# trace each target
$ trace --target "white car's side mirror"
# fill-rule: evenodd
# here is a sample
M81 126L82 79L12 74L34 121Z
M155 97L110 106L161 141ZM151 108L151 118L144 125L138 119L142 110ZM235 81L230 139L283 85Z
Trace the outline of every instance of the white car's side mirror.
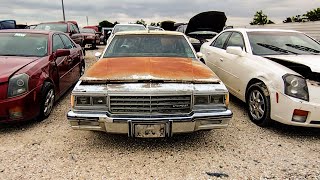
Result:
M203 58L203 53L199 52L196 53L196 54L199 59Z
M98 52L97 53L96 51L95 56L97 59L97 60L101 57L102 53Z
M238 46L228 46L226 50L226 52L232 54L240 56L244 56L244 52L242 48Z

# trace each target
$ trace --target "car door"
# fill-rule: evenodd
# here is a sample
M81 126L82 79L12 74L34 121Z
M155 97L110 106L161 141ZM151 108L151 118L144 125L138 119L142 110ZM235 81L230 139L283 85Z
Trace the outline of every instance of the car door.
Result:
M69 58L68 63L70 67L70 73L69 71L72 81L75 82L79 79L80 73L81 52L79 48L77 48L75 44L71 41L71 39L64 34L60 34L60 36L65 46L65 48L70 50L70 54ZM73 83L71 83L70 85L71 87Z
M219 60L219 68L220 66L222 70L221 73L222 78L223 76L223 81L228 88L230 92L236 96L242 94L245 79L247 79L246 75L251 71L249 68L251 66L247 65L248 62L246 56L241 56L229 53L225 50ZM245 44L243 36L241 32L232 32L225 45L225 49L226 49L230 46L237 47L241 47L243 51L246 51Z
M225 45L227 41L227 40L231 34L231 32L227 32L224 32L217 37L207 48L204 53L206 53L204 55L206 58L206 63L208 67L214 71L214 73L216 73L223 82L225 78L223 75L223 70L221 66L220 59L223 58L224 55L226 51L225 50Z
M71 71L71 67L69 64L71 59L70 56L63 56L61 57L56 57L55 62L58 70L59 80L59 88L60 94L64 93L73 83L71 76L69 73L70 69ZM57 49L65 49L65 46L62 40L59 35L60 34L54 34L52 38L52 52L55 53Z

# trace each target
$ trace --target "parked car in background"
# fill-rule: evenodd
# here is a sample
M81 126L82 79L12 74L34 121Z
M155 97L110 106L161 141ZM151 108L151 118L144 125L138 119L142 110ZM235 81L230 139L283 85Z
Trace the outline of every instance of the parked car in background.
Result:
M16 21L14 20L1 20L0 23L0 30L3 29L16 29Z
M151 30L160 31L164 31L164 29L160 27L156 26L149 26L149 24L146 28L148 29L146 30Z
M225 23L227 19L224 12L214 11L209 11L207 12L203 12L196 15L189 20L189 23L180 25L176 30L176 31L185 33L189 38L189 39L196 51L197 53L200 49L201 45L205 42L207 42L217 35L218 33L222 31L225 26Z
M68 36L61 32L25 30L1 30L0 33L0 117L0 123L6 123L16 121L30 120L36 118L41 120L49 116L52 110L55 101L65 93L79 78L84 72L84 58L80 45L76 45Z
M73 129L103 131L109 133L127 134L131 137L151 138L156 137L169 137L174 134L221 128L226 128L232 116L232 112L228 108L229 98L227 89L215 74L206 66L200 62L187 39L183 33L163 31L139 31L117 33L102 53L95 54L101 57L85 74L73 89L71 97L71 110L66 116Z
M80 31L76 22L72 21L66 21L68 22L61 21L59 22L53 22L41 23L37 25L34 29L45 30L60 31L65 33L69 35L72 40L77 44L79 44L82 48L85 55L85 52L84 35L80 33Z
M113 29L112 27L102 27L102 36L100 36L104 38L101 39L100 37L101 42L103 42L104 46L106 44L109 37L110 36Z
M203 44L200 51L203 55L203 60L221 79L226 85L232 94L248 104L248 108L249 116L253 122L260 126L267 126L273 120L290 125L310 127L320 127L320 44L316 40L301 32L286 30L248 29L228 29L221 33L211 41Z
M97 44L100 44L100 38L99 33L97 33L94 29L88 28L84 28L80 30L80 31L84 37L84 46L88 44L90 44L93 50L94 49L95 49Z
M138 24L116 24L112 30L110 35L107 41L107 45L109 43L115 34L115 33L125 31L133 31L142 30L146 30L146 27L144 25Z

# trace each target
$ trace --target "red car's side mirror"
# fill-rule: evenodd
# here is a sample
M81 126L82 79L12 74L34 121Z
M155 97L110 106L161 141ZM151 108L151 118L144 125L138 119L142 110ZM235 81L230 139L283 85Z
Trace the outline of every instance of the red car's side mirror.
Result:
M66 56L70 55L70 50L68 49L57 49L55 53L55 56L58 57Z

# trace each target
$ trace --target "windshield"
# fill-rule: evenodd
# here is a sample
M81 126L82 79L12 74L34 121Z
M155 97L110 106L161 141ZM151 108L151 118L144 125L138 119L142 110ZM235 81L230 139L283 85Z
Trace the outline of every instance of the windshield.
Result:
M302 33L294 32L282 32L260 31L258 32L248 32L248 35L253 54L258 55L268 55L289 54L307 54L320 55L320 44Z
M20 33L0 33L0 56L27 56L38 57L42 57L47 55L47 48L48 40L47 36L42 34Z
M114 37L104 55L104 57L177 57L196 58L190 46L184 36L178 35L157 35L152 34L148 35L119 35Z
M83 33L95 33L95 30L91 29L89 29L83 28L85 29L81 29L80 32Z
M142 26L138 25L118 25L114 27L113 35L114 34L118 32L125 31L132 31L143 30L147 29L145 27L141 25Z
M50 24L40 24L35 27L35 29L47 30L60 31L66 33L67 31L67 24L63 24L54 23Z

